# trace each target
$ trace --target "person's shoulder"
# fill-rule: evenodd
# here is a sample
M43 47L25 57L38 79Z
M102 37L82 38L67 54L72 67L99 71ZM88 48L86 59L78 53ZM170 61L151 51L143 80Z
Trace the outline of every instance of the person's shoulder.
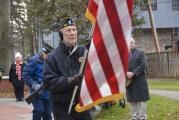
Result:
M84 45L78 45L79 48L84 49L85 48Z
M60 46L59 46L56 48L51 52L49 54L53 55L57 53L58 53L59 49L60 51Z
M80 51L84 51L85 49L84 45L78 45L78 50Z
M142 50L137 48L136 51L139 53L143 54L146 53Z
M33 59L38 58L39 55L37 53L36 55L29 57L29 59Z
M83 45L78 45L77 52L79 56L82 56L84 54L85 48Z
M11 68L16 65L15 64L14 62L12 63L11 64Z
M49 53L47 59L46 57L45 61L49 61L50 62L54 61L55 58L56 60L56 55L57 57L60 53L59 50L59 45L58 47L54 49Z
M28 62L31 61L35 61L39 59L39 55L38 54L33 56L32 56L28 58Z
M58 46L57 48L53 49L48 55L47 59L52 58L54 56L56 56L57 52L58 54L59 48Z
M13 62L12 61L11 66L15 65L15 62Z
M137 53L140 57L141 56L145 57L146 55L144 51L140 49L137 49Z

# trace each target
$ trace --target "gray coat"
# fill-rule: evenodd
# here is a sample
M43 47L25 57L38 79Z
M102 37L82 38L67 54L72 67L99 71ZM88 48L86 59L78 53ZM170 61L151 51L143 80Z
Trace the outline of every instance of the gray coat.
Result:
M129 71L134 73L134 76L132 78L132 82L126 89L127 101L130 102L137 102L146 101L150 99L149 97L149 93L147 81L146 74L146 63L145 56L144 52L141 51L137 49L133 49L135 50L132 50L131 55L131 59L130 57L129 62L128 71Z

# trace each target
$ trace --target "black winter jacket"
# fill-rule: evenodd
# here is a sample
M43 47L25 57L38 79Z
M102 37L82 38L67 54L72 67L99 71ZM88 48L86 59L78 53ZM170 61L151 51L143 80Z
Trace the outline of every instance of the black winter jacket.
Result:
M11 66L9 74L9 82L10 82L15 86L24 86L25 83L24 83L23 79L19 80L18 79L16 72L16 64L12 63ZM23 70L24 69L25 63L24 63L22 64L21 65L21 74Z
M71 99L74 88L74 86L69 85L67 81L68 77L70 77L76 74L78 74L80 67L80 65L79 58L83 56L84 51L84 47L80 46L77 47L76 51L71 54L69 52L69 47L68 47L62 42L61 42L58 47L49 54L47 59L45 60L44 67L44 81L47 86L49 86L46 88L50 91L50 95L53 102L58 102L65 103L69 104ZM78 101L80 91L80 87L78 87L78 89L75 100L74 100L76 104Z

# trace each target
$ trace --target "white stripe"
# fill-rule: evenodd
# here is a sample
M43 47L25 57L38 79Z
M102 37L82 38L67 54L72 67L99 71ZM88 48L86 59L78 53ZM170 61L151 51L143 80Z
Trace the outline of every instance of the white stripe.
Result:
M83 77L83 80L81 90L82 90L80 94L81 99L83 104L85 105L89 104L93 102L89 93L87 86L86 87L85 77Z
M116 44L115 39L113 35L113 33L111 29L110 24L108 20L106 12L104 6L104 4L100 4L98 11L97 21L99 25L100 30L103 38L106 49L111 63L113 68L113 70L115 74L119 84L119 89L121 89L120 84L121 81L125 81L125 76L122 63L121 60L118 50L118 48Z
M94 1L98 6L101 0L94 0Z
M114 0L116 8L117 8L117 10L120 21L123 31L123 34L125 38L128 48L129 46L129 42L130 42L129 40L131 36L132 25L131 18L129 12L129 10L127 4L127 0ZM125 84L125 81L122 81L121 79L120 84L121 82L120 87L120 89L123 93L125 90L125 86L124 88ZM120 74L123 75L125 74ZM124 75L123 77L125 77Z
M118 73L119 75L116 76L121 76L121 79L118 80L119 87L120 93L124 93L125 91L125 86L126 78L123 70Z
M131 36L131 32L132 28L131 18L129 12L127 4L127 0L114 0L117 10L118 14L121 24L123 31L124 36L127 44L129 45L129 40Z
M93 75L97 86L98 86L98 90L99 88L101 95L104 96L102 97L107 96L112 94L109 86L107 83L107 81L105 75L101 66L101 64L98 57L96 49L92 40L91 44L88 58L89 64L91 68L92 72Z

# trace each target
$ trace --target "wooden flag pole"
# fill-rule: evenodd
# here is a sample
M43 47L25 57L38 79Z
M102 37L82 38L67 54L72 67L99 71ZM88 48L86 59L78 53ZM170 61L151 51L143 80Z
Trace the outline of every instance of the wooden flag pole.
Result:
M147 0L147 6L149 14L150 21L152 29L152 32L154 37L154 41L155 47L157 52L160 52L160 49L157 35L156 28L154 23L154 19L152 9L150 0Z
M82 62L80 66L79 74L82 74L84 69L87 57L89 49L89 47L90 46L86 45L88 46L86 49L85 47L85 52L84 53ZM72 97L70 103L68 111L68 114L70 114L74 99L76 95L77 89L78 91L78 86L75 86L74 90L73 91ZM87 44L90 44L90 43L94 29L94 25L93 25L90 32L88 39L89 40Z

